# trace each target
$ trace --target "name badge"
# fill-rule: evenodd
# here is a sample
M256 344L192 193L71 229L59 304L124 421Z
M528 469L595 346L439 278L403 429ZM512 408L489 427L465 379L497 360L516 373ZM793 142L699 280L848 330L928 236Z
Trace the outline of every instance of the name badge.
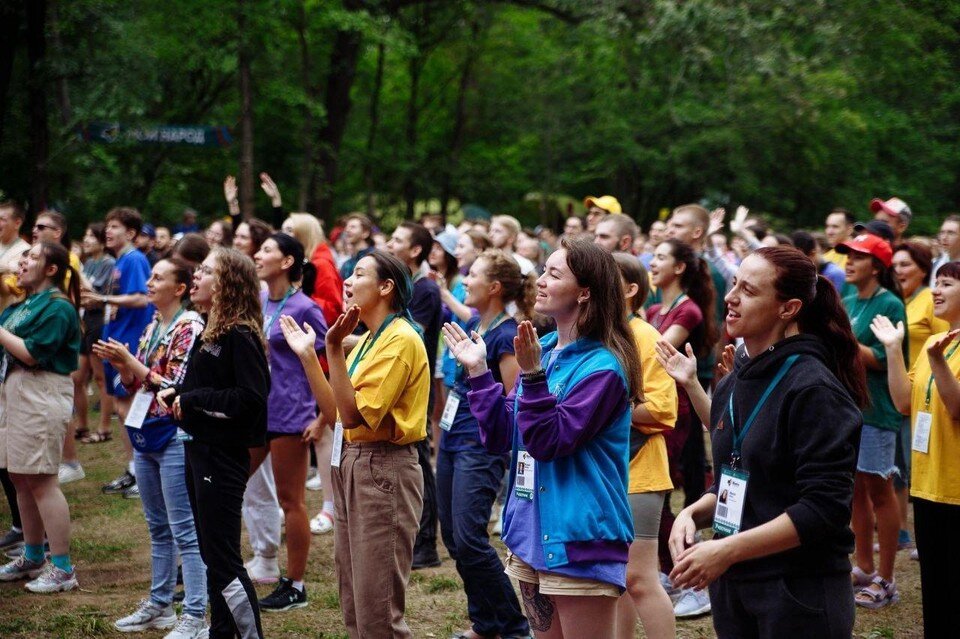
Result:
M449 432L452 427L461 399L458 393L451 391L448 396L440 421L440 428Z
M137 429L141 429L145 420L154 398L154 393L147 391L141 390L136 393L127 415L124 425L131 428Z
M193 439L192 435L182 430L182 428L178 427L176 433L176 439L181 442L185 442L192 441Z
M929 449L929 443L932 420L932 414L927 412L918 411L914 425L914 431L912 441L912 450L918 452L926 454Z
M338 468L340 467L342 448L344 436L344 429L341 421L337 420L335 424L331 453L331 466Z
M514 493L516 497L528 500L532 500L535 481L534 458L525 450L521 449L518 453L514 481Z
M738 533L741 529L743 510L748 484L749 472L733 469L725 465L722 467L717 500L714 516L713 530L718 534L729 535Z

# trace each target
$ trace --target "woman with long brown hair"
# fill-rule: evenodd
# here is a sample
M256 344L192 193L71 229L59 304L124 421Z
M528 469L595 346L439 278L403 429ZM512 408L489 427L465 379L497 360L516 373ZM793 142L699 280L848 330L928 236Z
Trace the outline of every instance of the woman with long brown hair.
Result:
M512 452L508 500L504 512L503 539L509 549L506 572L518 579L530 626L539 635L554 637L614 637L617 601L625 589L628 548L633 538L633 524L627 497L627 458L632 399L641 396L642 380L639 356L625 316L619 272L613 258L601 248L587 241L565 241L547 260L545 273L538 279L535 310L556 320L557 331L539 340L530 321L521 322L514 344L521 375L520 382L507 397L488 369L485 343L476 331L470 337L460 327L447 323L443 337L466 373L471 389L468 395L470 409L479 424L480 442L492 453Z

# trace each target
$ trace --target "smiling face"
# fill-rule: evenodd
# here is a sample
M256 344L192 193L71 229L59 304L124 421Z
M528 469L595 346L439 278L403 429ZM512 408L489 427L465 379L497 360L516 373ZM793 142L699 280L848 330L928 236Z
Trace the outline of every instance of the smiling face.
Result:
M589 290L579 285L566 260L567 250L562 248L556 251L547 259L544 272L536 281L537 292L534 308L539 313L555 318L568 316L576 312L581 302L589 298Z
M211 306L216 286L217 278L217 268L218 262L215 254L211 253L194 271L193 282L190 292L190 298L192 303L199 309L205 311L209 310Z
M945 320L953 326L960 318L960 280L948 276L938 275L932 293L934 304L934 315L939 318Z
M914 293L922 284L926 278L924 273L916 263L908 251L904 250L900 250L895 253L893 259L893 267L895 276L901 287L904 297L908 297Z
M469 306L477 308L478 310L486 308L489 300L494 288L494 284L487 278L487 260L479 257L471 266L469 272L463 281L466 292L464 303Z
M211 224L205 232L204 236L211 248L222 246L224 241L224 233L221 222L218 221Z
M388 296L393 289L393 282L389 280L381 282L377 270L377 264L374 258L370 256L366 256L357 263L351 276L346 279L343 286L345 309L358 304L363 310L375 307L383 297Z
M147 297L151 303L160 308L164 308L172 302L181 300L186 290L186 285L177 282L174 265L166 260L160 260L154 265L147 283Z
M242 222L238 227L235 233L233 243L233 247L246 255L252 256L253 243L249 225L245 222Z
M777 298L775 286L776 278L776 269L771 263L759 256L751 255L744 259L737 271L731 288L724 299L727 306L726 325L730 337L749 339L765 336L782 323L785 303Z
M267 239L261 246L260 250L253 256L258 276L262 280L269 282L279 277L286 276L293 263L293 257L284 255L280 249L276 241L272 239Z
M672 254L672 246L668 243L664 242L657 246L653 254L650 264L651 283L658 288L663 288L670 285L681 276L686 268L684 264L678 263Z
M859 288L867 285L878 277L878 272L873 263L873 259L870 254L851 250L848 254L848 258L845 270L846 281L851 284Z

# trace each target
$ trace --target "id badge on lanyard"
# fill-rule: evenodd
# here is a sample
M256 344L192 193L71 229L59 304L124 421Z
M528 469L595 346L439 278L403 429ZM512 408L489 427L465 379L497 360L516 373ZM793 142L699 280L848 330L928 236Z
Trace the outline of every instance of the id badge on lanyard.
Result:
M514 494L517 498L524 499L529 501L533 499L533 493L535 482L535 460L525 449L521 448L518 451L517 461L514 471Z
M924 411L918 411L914 425L914 431L912 441L912 450L924 454L928 453L931 428L932 424L932 414Z
M331 453L331 466L338 468L340 467L342 448L344 437L344 430L342 422L338 420L335 424L332 446Z
M716 508L715 507L713 529L717 534L730 535L738 533L741 529L743 513L749 478L749 472L742 470L735 469L723 464L721 471Z
M440 421L440 428L445 431L450 431L457 413L461 399L459 395L456 391L451 390L448 396Z
M137 429L141 429L142 427L154 398L154 393L140 389L135 395L125 421L124 425L131 428Z

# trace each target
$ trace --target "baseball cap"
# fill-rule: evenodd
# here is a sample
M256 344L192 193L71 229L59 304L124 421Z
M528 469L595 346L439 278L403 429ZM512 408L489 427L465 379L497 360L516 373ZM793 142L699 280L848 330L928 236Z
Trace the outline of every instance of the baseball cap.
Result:
M889 215L899 217L901 221L909 223L912 218L912 210L901 198L893 197L885 201L875 197L870 203L870 210L875 213L882 210Z
M143 224L141 229L140 234L145 235L151 238L155 239L156 235L156 231L154 226L148 223Z
M603 196L589 196L584 199L584 206L587 208L596 207L604 210L611 214L622 214L622 208L619 202L614 196L605 195Z
M858 222L854 224L854 231L859 234L865 232L881 237L889 242L893 242L894 238L894 233L892 228L887 222L880 220L872 220L868 222Z
M455 250L458 239L458 234L447 231L444 231L433 238L434 242L440 244L444 251L452 256L455 256Z
M892 265L893 251L889 242L878 236L870 233L864 233L837 245L835 249L838 253L846 254L852 251L864 253L874 256L881 261L884 265L888 267Z

